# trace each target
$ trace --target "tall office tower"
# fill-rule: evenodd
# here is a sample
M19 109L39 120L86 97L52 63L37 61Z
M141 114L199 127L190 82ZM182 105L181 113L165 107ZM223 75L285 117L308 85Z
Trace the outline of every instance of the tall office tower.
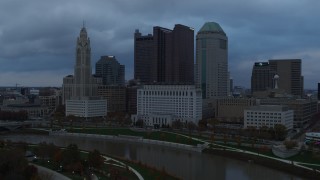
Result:
M268 89L273 89L274 87L273 78L276 73L276 72L270 69L270 66L268 62L255 62L253 66L251 80L251 91L252 93L260 91L264 91Z
M317 96L319 102L320 99L320 83L318 83L318 93Z
M172 44L172 30L156 26L156 27L153 28L154 44L154 57L153 55L151 70L152 68L152 81L155 82L166 82L173 77L172 76L171 70L172 72Z
M100 60L96 63L96 76L101 77L102 79L103 85L119 85L124 86L125 84L125 66L120 64L116 59L115 56L101 56Z
M91 53L90 40L87 35L85 27L83 27L80 32L80 36L77 38L76 51L76 60L74 68L74 76L70 75L66 76L63 80L63 101L66 105L66 116L71 115L88 118L88 117L105 116L107 112L107 101L97 96L98 85L102 83L101 78L96 78L92 76L91 63Z
M83 27L80 32L80 36L77 38L76 49L76 60L74 68L74 75L69 75L63 78L63 104L68 100L75 98L84 97L97 96L97 90L98 84L101 84L101 79L92 76L91 59L91 54L90 39L88 38L86 29Z
M269 60L270 69L276 73L279 77L278 81L278 85L279 89L283 89L286 93L301 97L303 96L303 76L301 76L301 59L279 59L277 60Z
M134 36L134 79L138 80L142 83L148 83L152 82L151 77L151 71L152 73L151 65L153 57L154 45L153 37L151 34L145 35L147 36L142 36L138 29L137 31L136 29Z
M153 28L153 35L142 36L140 32L136 29L135 36L135 51L134 55L135 61L135 79L139 79L141 83L165 82L172 83L193 83L194 79L193 76L194 68L193 70L194 43L193 39L194 31L192 28L182 25L176 24L173 30L168 29L157 26Z
M173 59L172 72L173 76L171 81L174 82L180 82L192 84L194 83L194 29L183 25L178 24L174 26L173 33Z
M206 22L199 31L196 36L196 63L198 67L197 73L197 86L202 88L202 99L209 99L219 97L223 97L228 95L228 57L228 39L225 33L218 23L212 22Z
M74 87L72 96L74 97L95 96L97 95L97 85L94 81L94 79L92 75L91 60L91 53L90 40L87 35L87 33L85 27L83 27L80 32L80 36L77 38L76 51L76 63L74 69Z

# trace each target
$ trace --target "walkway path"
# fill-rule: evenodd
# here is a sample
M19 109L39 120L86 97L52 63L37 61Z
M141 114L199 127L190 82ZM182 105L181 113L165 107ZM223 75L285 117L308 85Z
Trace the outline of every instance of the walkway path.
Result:
M103 155L101 156L105 159L104 164L109 164L120 167L125 168L129 167L127 168L134 173L139 179L140 180L144 180L143 176L136 170L130 166L129 166L122 162L110 157ZM108 163L108 161L112 161L111 160L118 163L119 164L121 165L117 165L110 163ZM89 153L87 152L89 151L85 151L81 150L81 152Z
M37 165L32 163L29 163L35 166L36 167L37 167L39 174L43 175L44 176L43 178L50 180L71 180L71 179L55 171L42 166Z
M112 164L107 162L111 160L116 162L122 166L116 165L117 166L125 168L128 167L128 169L134 173L139 179L140 180L144 180L144 179L140 173L136 170L134 169L130 166L129 166L122 162L112 158L106 156L102 156L105 158L105 164Z
M221 147L226 150L237 152L239 152L249 154L263 157L279 161L289 164L292 164L298 167L299 167L313 171L314 169L304 166L302 165L306 165L319 166L320 168L320 164L314 164L301 162L288 160L283 159L269 156L258 153L253 152L240 149L232 147L222 145L206 141L207 140L198 139L200 138L191 137L194 141L195 140L205 143L210 144L220 147ZM186 135L173 132L169 132L167 133L171 133L182 136L190 138ZM320 170L314 170L319 173L320 173ZM218 148L211 148L214 149L220 149Z

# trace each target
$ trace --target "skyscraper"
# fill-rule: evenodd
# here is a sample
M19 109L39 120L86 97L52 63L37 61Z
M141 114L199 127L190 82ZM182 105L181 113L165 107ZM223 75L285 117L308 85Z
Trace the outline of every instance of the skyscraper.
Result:
M273 71L279 76L278 83L278 85L279 89L283 89L286 93L301 97L302 97L303 93L303 76L301 76L301 59L280 59L276 60L269 60L270 68Z
M317 98L319 102L320 99L320 83L318 83L318 89Z
M97 76L102 78L102 81L103 85L119 85L124 86L125 84L125 66L120 64L116 59L115 56L101 56L100 60L96 63L96 74Z
M276 60L270 60L267 62L255 62L252 70L251 87L252 93L259 91L264 91L270 89L275 89L275 83L274 76L276 75L278 76L277 81L277 88L282 90L286 93L300 97L302 97L303 93L303 76L301 76L301 59L280 59Z
M151 70L151 65L153 57L154 45L153 37L151 34L145 35L147 36L142 36L138 29L137 31L136 29L134 36L134 79L138 80L142 83L148 83L152 82L151 76L152 68Z
M135 36L135 45L134 50L135 66L135 79L139 79L141 83L165 82L172 83L193 83L194 79L193 77L194 51L194 40L193 42L194 30L191 28L183 25L177 24L173 30L157 26L153 28L153 35L142 36L140 32L136 29Z
M86 29L83 27L80 32L80 36L77 38L76 51L76 63L74 69L74 84L73 95L71 96L77 97L92 96L96 96L97 94L97 85L94 81L94 79L92 75L91 60L91 54L90 39L88 38Z
M196 36L196 64L198 68L197 71L197 86L202 88L202 95L203 99L207 99L226 96L228 95L228 39L225 33L218 23L212 22L206 22L199 31Z
M91 59L91 53L90 40L87 35L86 27L83 27L80 32L80 35L77 39L76 46L76 59L74 69L74 75L69 75L63 78L63 104L68 100L81 97L97 96L97 88L99 83L101 83L99 78L95 78L92 76Z
M107 112L107 101L97 96L97 91L98 85L102 82L101 78L96 78L92 76L91 67L91 53L90 40L87 35L86 28L84 27L80 30L80 35L77 39L76 48L76 60L74 68L74 76L70 75L66 76L63 80L63 101L66 105L66 116L71 115L88 118L93 117L101 116L105 116Z
M193 84L194 82L194 29L180 24L176 24L173 30L173 51L172 78L171 82L181 82Z
M274 87L273 78L275 74L275 72L270 69L270 66L268 62L255 62L253 66L251 80L251 92L253 93L259 91L264 91L268 89L273 89Z

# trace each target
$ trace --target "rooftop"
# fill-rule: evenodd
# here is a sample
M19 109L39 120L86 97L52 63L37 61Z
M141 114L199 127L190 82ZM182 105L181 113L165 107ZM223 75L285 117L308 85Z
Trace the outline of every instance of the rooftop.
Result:
M226 35L226 34L218 23L214 22L206 22L199 31L198 34L201 33L205 33L203 34L210 33L216 33L224 35Z

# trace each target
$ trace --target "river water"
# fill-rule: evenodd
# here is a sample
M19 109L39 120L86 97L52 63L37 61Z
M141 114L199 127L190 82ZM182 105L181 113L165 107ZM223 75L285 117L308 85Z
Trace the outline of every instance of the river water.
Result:
M58 146L67 146L72 143L77 144L80 150L81 149L90 151L97 148L101 153L114 156L124 157L131 160L139 161L162 170L163 169L167 172L176 176L182 179L191 180L273 180L302 180L302 178L279 171L255 164L223 157L217 156L210 154L194 152L186 150L176 149L169 147L137 143L113 142L101 139L94 138L72 137L68 136L64 137L59 136L19 135L11 135L7 136L0 136L0 139L7 139L15 142L22 141L36 144L42 142L53 143Z

